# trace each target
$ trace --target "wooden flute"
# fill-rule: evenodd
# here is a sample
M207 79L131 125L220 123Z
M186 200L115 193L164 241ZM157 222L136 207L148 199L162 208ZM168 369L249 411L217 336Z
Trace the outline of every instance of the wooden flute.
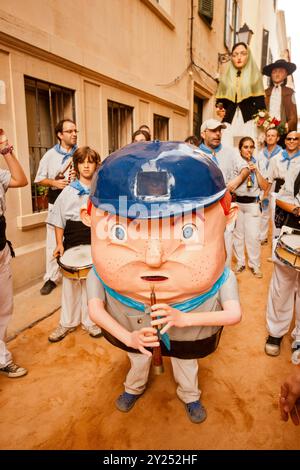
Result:
M161 349L160 345L158 346L153 348L152 355L152 362L154 370L155 375L159 375L163 373L164 371L163 361L162 356ZM156 296L154 290L154 286L152 286L151 289L150 300L150 304L151 306L155 304L156 304ZM160 339L160 335L159 330L162 328L161 327L157 327L157 331L159 341Z

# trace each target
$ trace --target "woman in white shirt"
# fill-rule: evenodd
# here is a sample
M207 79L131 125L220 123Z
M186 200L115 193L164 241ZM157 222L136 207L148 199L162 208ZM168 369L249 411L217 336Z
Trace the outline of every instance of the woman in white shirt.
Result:
M254 140L250 137L243 137L239 143L239 149L242 158L247 161L251 173L248 177L235 191L237 204L239 208L236 224L233 236L233 247L235 256L237 260L235 271L238 274L245 270L245 247L246 247L248 258L248 266L256 277L261 278L262 274L260 267L261 250L260 239L260 224L261 216L259 202L260 191L268 188L268 183L257 168L255 159L253 156L255 145Z

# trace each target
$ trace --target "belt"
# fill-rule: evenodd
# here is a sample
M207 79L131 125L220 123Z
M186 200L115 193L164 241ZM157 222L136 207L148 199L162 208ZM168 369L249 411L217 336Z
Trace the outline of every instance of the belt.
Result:
M257 203L259 199L259 197L240 196L237 195L236 198L236 202L241 203L246 203L244 204L251 203Z

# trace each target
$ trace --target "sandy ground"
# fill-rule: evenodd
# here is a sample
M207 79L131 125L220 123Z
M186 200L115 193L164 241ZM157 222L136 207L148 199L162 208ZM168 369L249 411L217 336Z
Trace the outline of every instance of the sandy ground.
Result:
M177 398L169 360L165 359L165 373L161 376L150 376L148 390L129 414L121 413L114 407L114 401L122 390L122 384L129 364L125 353L113 347L104 338L92 339L80 327L58 344L48 344L47 335L58 322L59 311L31 328L24 331L8 344L16 361L30 369L27 376L17 379L0 378L0 449L146 449L300 449L300 428L280 420L277 404L280 382L293 368L290 362L290 337L284 338L281 355L275 359L264 354L265 331L265 308L272 263L263 262L264 280L256 279L248 270L238 277L243 308L243 320L239 325L225 328L217 352L200 361L199 379L202 391L202 399L208 413L208 419L199 426L188 421L183 404ZM269 256L271 250L268 246L263 248L263 259Z

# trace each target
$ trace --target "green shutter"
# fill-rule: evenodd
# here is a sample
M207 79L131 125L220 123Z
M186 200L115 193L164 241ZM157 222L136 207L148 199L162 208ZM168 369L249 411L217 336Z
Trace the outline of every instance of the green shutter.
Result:
M212 0L198 0L198 11L200 16L204 17L205 20L211 24L213 19L213 15L214 1Z

